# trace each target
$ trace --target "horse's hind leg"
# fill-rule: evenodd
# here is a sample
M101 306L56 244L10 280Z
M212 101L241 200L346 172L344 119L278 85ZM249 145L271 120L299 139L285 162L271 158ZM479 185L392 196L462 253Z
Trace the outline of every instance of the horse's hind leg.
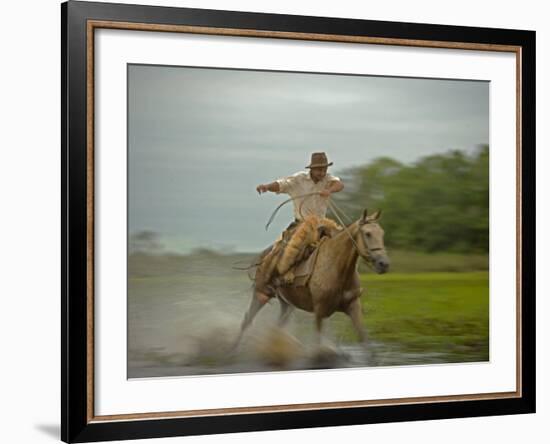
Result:
M253 295L248 309L246 313L242 322L239 334L233 346L233 350L237 348L240 342L245 331L251 324L254 318L260 310L267 302L270 298L270 296L264 293L259 291L255 291Z

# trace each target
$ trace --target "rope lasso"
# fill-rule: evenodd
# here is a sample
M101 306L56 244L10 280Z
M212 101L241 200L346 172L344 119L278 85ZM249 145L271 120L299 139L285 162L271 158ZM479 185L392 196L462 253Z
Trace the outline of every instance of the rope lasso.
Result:
M348 223L352 219L341 209L337 205L332 198L328 197L327 200L328 206L343 228L343 229L349 237L356 251L362 256L359 248L352 234L342 219L342 216L348 220ZM316 195L320 195L320 192L314 192L293 197L286 200L279 205L276 208L271 215L265 227L266 232L281 207L288 203L297 199L304 198L297 210L302 217L301 208L306 198ZM253 268L259 266L263 262L263 258L261 261L251 264L247 267L242 268L233 266L233 269L237 270L248 271ZM366 264L372 269L374 268L371 262L370 254L365 260ZM237 261L232 264L235 265L244 261Z
M267 231L270 224L271 224L280 208L286 204L297 199L308 197L314 195L318 195L321 193L317 192L312 192L314 193L309 193L293 197L286 200L279 205L277 207L273 212L267 223L265 227L266 232ZM301 206L303 203L302 201L299 208L300 215L301 213Z
M338 208L332 199L328 196L328 204L334 214L350 238L354 246L358 252L360 251L358 246L353 237L337 212L339 211L349 220L351 220L343 211ZM288 203L297 199L305 198L315 195L320 195L320 192L313 192L293 197L286 200L279 205L277 207L273 212L266 225L265 228L266 231L274 219L277 213L281 207ZM301 208L305 200L305 199L300 203L299 212L301 216Z

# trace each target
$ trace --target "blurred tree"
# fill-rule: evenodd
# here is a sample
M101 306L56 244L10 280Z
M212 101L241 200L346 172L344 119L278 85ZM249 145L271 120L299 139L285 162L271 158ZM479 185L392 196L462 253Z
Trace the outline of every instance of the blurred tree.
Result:
M341 174L346 184L345 191L335 196L338 204L349 214L357 219L365 206L372 210L379 208L383 210L383 223L386 233L386 245L401 248L428 251L487 252L489 240L489 146L483 145L470 154L455 150L442 154L428 156L411 165L405 165L393 159L385 157L377 159L367 165L350 169Z
M158 233L151 231L146 230L137 232L130 235L129 240L129 253L146 253L153 254L161 252L163 247L159 239Z

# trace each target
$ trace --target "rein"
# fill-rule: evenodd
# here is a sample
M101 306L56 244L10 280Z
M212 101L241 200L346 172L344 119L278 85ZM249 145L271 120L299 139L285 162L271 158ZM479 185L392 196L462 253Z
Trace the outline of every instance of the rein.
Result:
M313 195L318 195L321 193L317 192L312 192L314 193L309 193L290 198L286 200L279 205L277 207L273 212L270 217L265 227L266 232L267 231L269 226L272 222L280 208L286 204L297 199L303 198L306 197L306 198ZM301 206L303 203L303 201L300 205L299 211L300 209L301 211Z
M357 251L359 254L360 252L359 248L348 228L342 220L338 214L336 210L336 207L333 202L330 198L329 199L328 203L331 210L338 220L341 225L342 225L344 230L345 230ZM342 210L342 214L344 214L343 212Z

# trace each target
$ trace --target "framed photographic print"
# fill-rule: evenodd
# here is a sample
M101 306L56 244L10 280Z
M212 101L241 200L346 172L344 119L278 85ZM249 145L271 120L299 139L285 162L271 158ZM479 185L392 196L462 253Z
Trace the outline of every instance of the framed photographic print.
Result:
M80 442L526 413L535 412L535 32L526 31L70 1L62 5L62 440Z

